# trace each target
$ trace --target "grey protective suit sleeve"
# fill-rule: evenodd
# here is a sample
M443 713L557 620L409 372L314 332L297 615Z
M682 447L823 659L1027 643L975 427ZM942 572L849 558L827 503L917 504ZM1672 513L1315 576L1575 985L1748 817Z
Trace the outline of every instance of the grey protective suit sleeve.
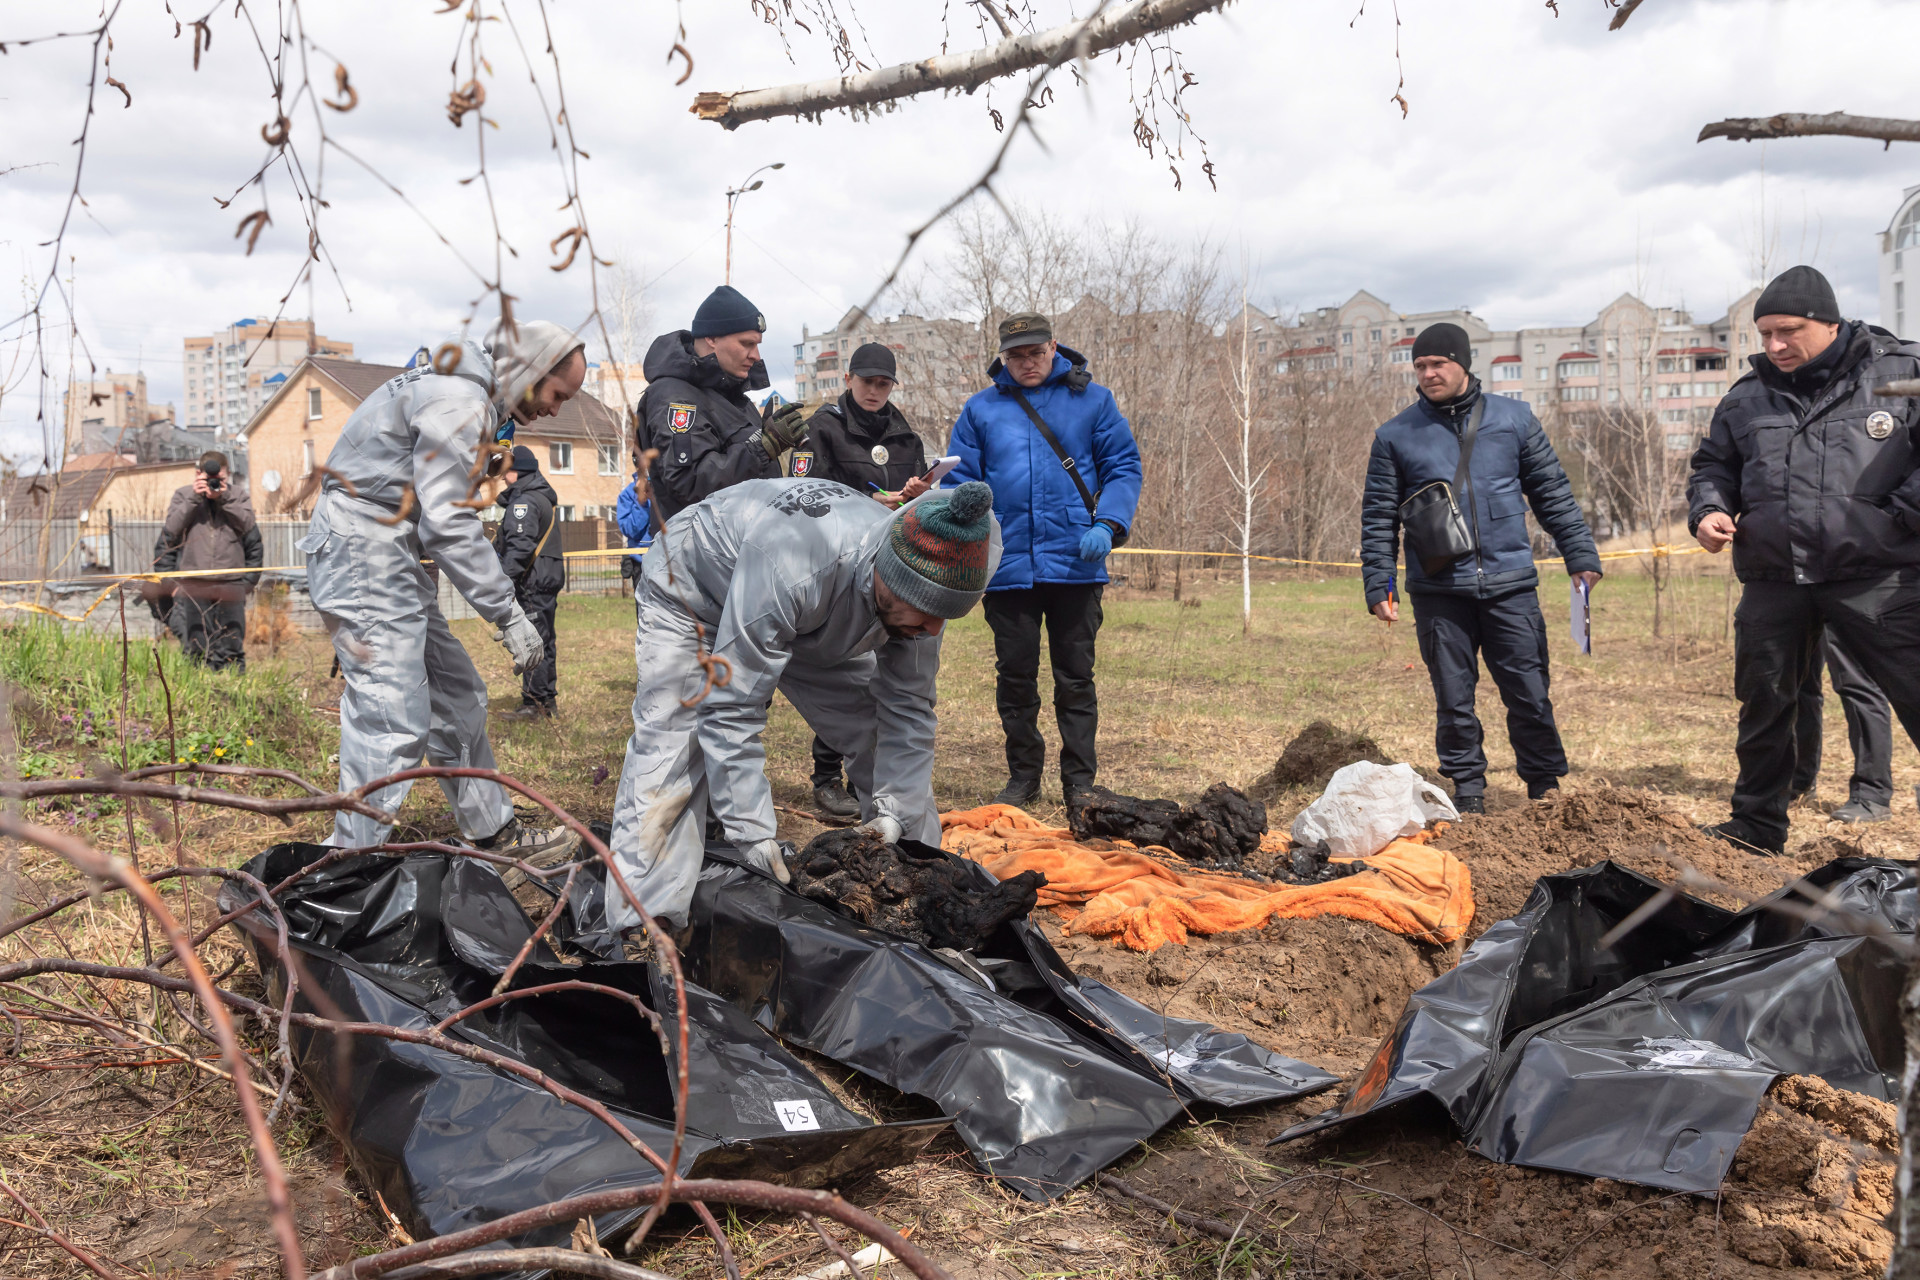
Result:
M892 639L879 650L871 688L878 733L873 768L872 811L862 817L889 816L900 824L904 837L937 846L940 842L940 822L931 784L937 719L935 711L941 640L934 636L908 640Z

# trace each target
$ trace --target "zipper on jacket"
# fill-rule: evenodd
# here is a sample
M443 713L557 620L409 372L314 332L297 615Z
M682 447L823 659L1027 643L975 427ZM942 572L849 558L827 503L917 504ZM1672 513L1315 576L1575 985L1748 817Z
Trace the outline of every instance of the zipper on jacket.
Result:
M1476 503L1469 459L1469 466L1464 476L1465 498L1475 545L1474 551L1477 577L1484 578L1484 564L1481 535L1478 524L1477 501ZM1456 425L1456 442L1464 449L1464 423Z

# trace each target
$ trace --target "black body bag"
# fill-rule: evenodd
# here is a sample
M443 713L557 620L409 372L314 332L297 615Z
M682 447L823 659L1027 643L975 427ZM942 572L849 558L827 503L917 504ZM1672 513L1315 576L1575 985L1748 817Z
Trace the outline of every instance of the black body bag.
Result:
M1424 573L1432 577L1475 550L1476 542L1469 512L1463 510L1461 496L1465 487L1472 447L1484 413L1484 396L1476 402L1461 437L1459 462L1452 482L1434 481L1416 490L1402 501L1398 510L1409 561L1417 558Z

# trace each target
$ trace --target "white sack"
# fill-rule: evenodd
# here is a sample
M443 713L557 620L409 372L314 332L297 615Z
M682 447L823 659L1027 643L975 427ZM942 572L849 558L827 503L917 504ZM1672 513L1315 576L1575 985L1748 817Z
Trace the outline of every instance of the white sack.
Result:
M1362 760L1335 771L1324 793L1294 820L1290 834L1295 843L1311 847L1325 840L1334 856L1371 856L1397 837L1413 835L1435 820L1455 821L1460 816L1445 793L1419 776L1409 764L1399 763L1388 766Z

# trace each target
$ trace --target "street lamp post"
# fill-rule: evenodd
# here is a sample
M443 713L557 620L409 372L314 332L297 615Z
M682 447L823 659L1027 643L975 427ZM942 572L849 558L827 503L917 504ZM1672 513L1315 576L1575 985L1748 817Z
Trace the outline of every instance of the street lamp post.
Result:
M778 170L784 168L784 162L774 162L753 171L738 187L729 189L726 193L727 202L725 283L731 285L731 250L735 204L739 198L748 192L759 189L765 180L753 180L757 174L769 170Z

